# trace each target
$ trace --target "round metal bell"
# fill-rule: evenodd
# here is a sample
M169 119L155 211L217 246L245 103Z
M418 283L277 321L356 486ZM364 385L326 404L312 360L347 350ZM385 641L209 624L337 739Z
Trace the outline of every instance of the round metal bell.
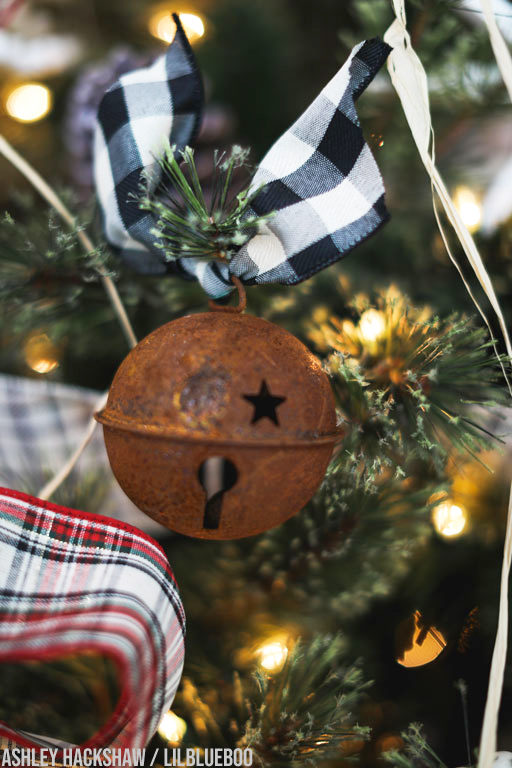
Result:
M115 375L105 409L95 416L103 425L106 446L112 469L123 490L142 511L176 532L205 539L230 539L254 535L282 523L303 507L321 483L337 439L335 405L329 381L316 358L294 335L262 319L226 310L193 315L174 320L151 333L130 352Z

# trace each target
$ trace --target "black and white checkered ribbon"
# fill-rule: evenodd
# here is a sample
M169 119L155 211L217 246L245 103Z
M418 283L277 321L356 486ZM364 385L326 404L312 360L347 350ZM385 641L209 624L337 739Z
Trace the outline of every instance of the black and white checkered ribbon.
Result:
M151 66L123 76L105 96L99 111L95 155L96 186L103 212L107 239L121 251L127 263L144 273L176 272L197 279L210 296L220 297L232 289L231 275L238 276L245 284L266 283L296 284L333 263L377 230L389 218L384 201L384 185L377 165L364 139L354 103L374 77L388 56L390 47L377 38L357 44L343 66L304 113L277 141L263 159L253 179L253 187L265 186L252 203L253 212L259 215L276 211L266 225L226 264L194 258L184 258L166 264L161 250L154 248L153 222L149 214L138 210L129 196L137 192L143 170L151 169L153 184L158 184L158 174L155 170L155 156L164 137L180 147L190 144L200 111L200 79L186 38L177 20L178 32L167 53Z
M152 185L156 186L160 178L158 163L154 162L168 140L180 149L191 143L199 127L203 102L203 87L192 51L178 17L173 15L177 26L176 36L164 55L157 58L152 65L123 75L104 95L99 108L94 139L94 174L96 191L102 212L105 235L110 244L120 251L124 260L137 271L143 273L160 273L168 271L153 245L155 238L151 233L154 224L151 215L139 209L135 197L139 195L145 172L150 171Z

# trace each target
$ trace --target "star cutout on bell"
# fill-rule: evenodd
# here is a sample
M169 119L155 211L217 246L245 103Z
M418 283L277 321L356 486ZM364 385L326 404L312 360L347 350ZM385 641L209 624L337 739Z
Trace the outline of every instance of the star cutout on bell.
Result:
M253 424L264 418L270 419L275 425L279 426L278 416L276 410L286 399L285 397L272 395L265 380L262 380L259 393L252 395L243 395L243 398L249 402L254 406L254 411L251 424Z

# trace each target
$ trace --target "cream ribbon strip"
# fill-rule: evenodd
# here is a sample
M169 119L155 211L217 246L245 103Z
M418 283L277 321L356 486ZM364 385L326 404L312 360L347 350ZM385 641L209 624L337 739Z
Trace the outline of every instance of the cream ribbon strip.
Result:
M492 0L479 0L483 11L484 19L488 29L491 45L504 82L508 91L509 96L512 102L512 57L505 41L501 33L497 24L492 5Z
M479 768L490 768L494 760L497 744L499 714L507 654L508 632L508 588L512 557L512 491L511 489L501 579L498 625L491 667L490 677L479 751ZM510 98L512 102L512 57L498 27L494 14L491 0L480 0L486 25L488 29L491 45Z
M459 272L472 299L492 334L489 322L474 294L452 252L437 210L436 194L441 202L447 217L456 233L470 264L496 315L502 332L508 354L512 357L512 346L502 311L491 281L474 241L462 220L435 165L434 138L429 105L428 84L426 73L412 46L406 23L404 0L391 0L396 18L385 33L384 40L394 48L388 59L388 70L394 87L399 97L413 137L432 184L434 213L449 256ZM478 758L478 768L490 768L494 761L497 742L498 718L502 692L507 649L508 617L508 585L512 553L512 488L511 491L504 548L500 593L498 624L491 669ZM494 51L508 89L512 96L512 66L509 53L497 27L490 0L481 0ZM504 365L501 366L511 394L512 390Z

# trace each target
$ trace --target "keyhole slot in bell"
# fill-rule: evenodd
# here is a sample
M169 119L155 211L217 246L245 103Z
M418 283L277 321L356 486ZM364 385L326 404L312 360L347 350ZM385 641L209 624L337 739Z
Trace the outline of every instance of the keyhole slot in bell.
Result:
M206 498L204 511L203 526L204 529L218 529L220 522L222 510L223 496L228 491L236 484L238 477L238 472L233 462L226 458L214 456L207 459L200 465L198 472L198 478L201 485L205 489Z

